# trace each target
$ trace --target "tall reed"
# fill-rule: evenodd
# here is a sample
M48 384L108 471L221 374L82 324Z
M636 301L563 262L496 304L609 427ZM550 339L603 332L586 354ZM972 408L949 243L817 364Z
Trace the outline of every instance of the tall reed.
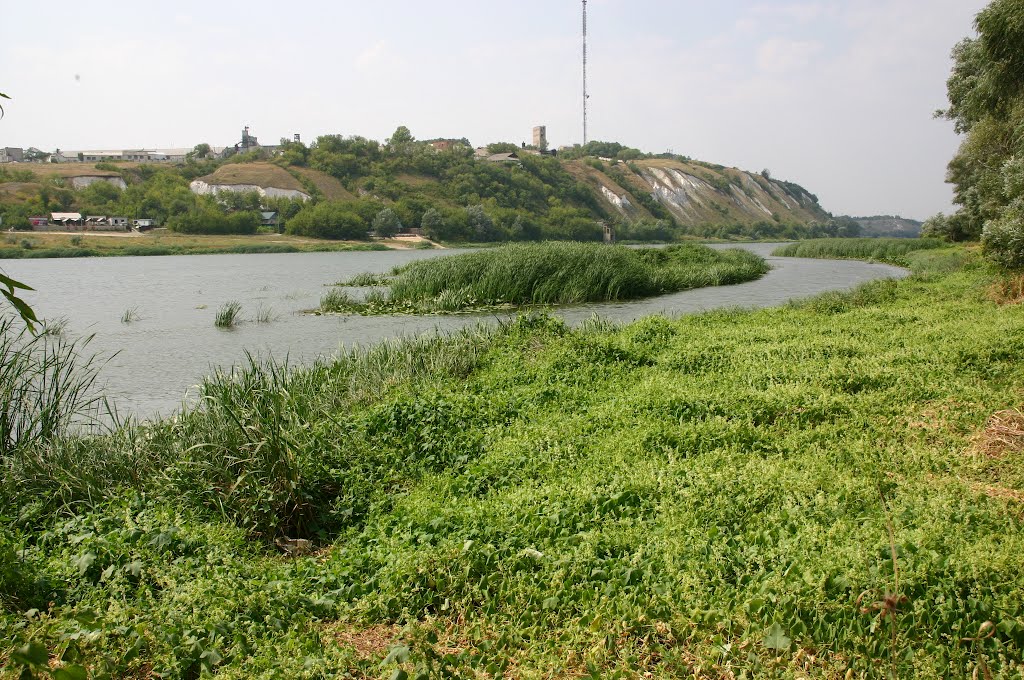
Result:
M914 251L939 248L949 245L938 239L922 238L914 239L892 238L862 238L840 239L815 239L791 243L776 249L772 254L777 256L834 259L856 259L884 261L902 265L906 264L905 256Z
M733 250L720 251L698 245L678 245L660 249L635 249L583 243L551 242L535 244L514 244L472 253L415 262L393 270L389 296L378 295L361 302L334 290L323 298L321 308L325 311L351 311L377 313L403 312L426 313L503 306L563 304L631 299L703 286L728 284L758 278L769 269L763 259L747 251Z
M217 311L214 323L216 327L225 328L232 328L237 322L241 312L241 304L236 301L228 301L221 306Z

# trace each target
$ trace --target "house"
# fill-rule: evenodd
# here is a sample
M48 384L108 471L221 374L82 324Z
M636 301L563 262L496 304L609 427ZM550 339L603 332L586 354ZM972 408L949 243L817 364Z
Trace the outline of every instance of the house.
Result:
M34 228L44 228L49 226L49 222L48 218L40 216L34 216L28 218L29 224Z
M101 231L125 231L130 229L127 217L86 216L84 228L88 230Z
M24 162L24 151L22 148L12 147L0 147L0 163L20 162Z
M454 146L455 143L451 140L439 140L430 142L430 146L436 151L440 152L447 151L451 150Z
M486 160L490 162L501 163L521 164L519 157L514 151L510 153L501 153L488 156Z
M279 215L277 211L261 211L261 226L269 226L278 227L279 223Z
M155 228L157 225L157 220L150 218L141 218L133 221L133 227L140 232L149 230Z
M71 228L83 225L83 219L81 213L73 212L53 212L50 219L55 224L59 224L65 228Z

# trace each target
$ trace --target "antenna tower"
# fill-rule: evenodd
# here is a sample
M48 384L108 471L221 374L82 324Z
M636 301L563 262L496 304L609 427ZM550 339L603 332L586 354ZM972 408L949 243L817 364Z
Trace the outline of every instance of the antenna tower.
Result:
M582 56L583 78L583 144L586 145L588 141L587 126L587 101L589 97L587 90L587 0L582 0L582 29L583 45Z

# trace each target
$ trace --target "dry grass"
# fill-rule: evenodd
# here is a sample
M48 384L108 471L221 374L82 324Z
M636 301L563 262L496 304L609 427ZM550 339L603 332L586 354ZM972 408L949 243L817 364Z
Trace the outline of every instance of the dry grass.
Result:
M291 169L311 181L323 194L329 200L353 200L355 197L347 190L344 187L339 180L321 171L309 168L297 167L292 167Z
M337 622L329 625L323 635L324 641L333 640L339 645L353 650L360 659L367 660L380 660L386 655L390 647L401 639L402 627L392 624L386 624L376 625L365 628L358 628L348 624Z
M1009 454L1024 452L1024 416L1019 409L1011 409L1007 411L998 411L989 417L984 429L977 433L971 440L971 453L988 458L1003 458Z
M8 204L28 201L39 197L39 191L43 188L42 184L31 182L9 182L0 184L0 201Z
M255 185L263 187L272 187L289 190L304 191L302 184L284 169L272 163L259 162L255 163L239 163L223 165L210 175L199 179L210 184L237 185Z
M1021 304L1024 300L1024 274L1018 274L1016 275L1007 277L997 281L990 286L988 290L988 298L1000 305L1006 305Z
M984 428L972 438L970 451L976 455L992 458L1002 458L1008 454L1024 452L1024 414L1018 409L1011 409L994 413L988 420Z
M65 178L89 176L115 177L120 176L117 171L96 169L95 164L91 163L60 163L56 164L38 163L18 165L17 170L28 170L40 178L60 177ZM116 167L123 167L127 168L136 167L138 163L118 163Z

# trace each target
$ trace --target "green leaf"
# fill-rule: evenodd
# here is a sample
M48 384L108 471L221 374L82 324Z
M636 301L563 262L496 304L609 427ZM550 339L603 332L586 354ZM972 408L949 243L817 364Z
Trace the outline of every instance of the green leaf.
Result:
M787 637L782 627L776 622L769 631L764 639L764 645L769 649L783 651L789 649L792 643L791 638Z
M46 647L40 643L36 642L31 642L16 649L11 655L12 661L27 666L43 666L48 663L49 655Z
M405 663L409 658L411 653L409 647L402 645L397 645L392 647L389 653L383 662L384 665L391 663Z
M52 680L87 680L88 676L86 669L78 664L73 664L54 670L51 674Z
M391 680L408 680L408 673L401 669L396 669L391 676Z
M96 560L97 556L91 552L87 552L74 559L72 563L78 568L80 575L84 575Z

